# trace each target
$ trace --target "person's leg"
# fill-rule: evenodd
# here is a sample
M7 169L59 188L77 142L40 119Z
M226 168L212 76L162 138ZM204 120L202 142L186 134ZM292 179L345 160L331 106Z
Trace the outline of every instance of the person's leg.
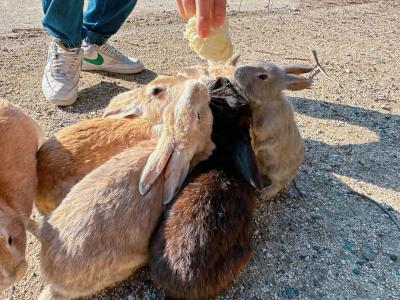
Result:
M96 44L100 46L106 42L108 38L117 32L134 8L136 4L137 0L89 0L88 9L84 12L83 23L83 33L85 37L85 41L90 44Z
M42 19L43 26L50 35L57 39L68 48L76 48L80 47L82 39L83 8L84 0L42 0L42 5L44 13L44 17Z
M109 37L116 33L136 5L136 0L89 0L88 10L84 12L83 23L83 31L84 41L83 45L84 53L84 59L82 65L82 70L87 71L105 71L117 73L136 73L141 72L144 68L142 62L135 58L125 56L113 47L106 43Z
M54 39L50 43L48 54L48 59L44 71L42 82L42 91L47 99L57 105L70 105L76 101L78 94L78 85L82 62L83 52L81 48L82 38L83 6L84 0L42 0L43 9L45 14L42 20L44 27Z

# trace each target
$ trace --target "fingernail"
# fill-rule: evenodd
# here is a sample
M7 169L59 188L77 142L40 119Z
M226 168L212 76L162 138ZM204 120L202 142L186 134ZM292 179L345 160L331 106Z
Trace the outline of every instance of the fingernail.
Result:
M201 27L200 29L199 27L198 33L200 36L200 37L204 38L208 36L209 32L209 31L208 27Z

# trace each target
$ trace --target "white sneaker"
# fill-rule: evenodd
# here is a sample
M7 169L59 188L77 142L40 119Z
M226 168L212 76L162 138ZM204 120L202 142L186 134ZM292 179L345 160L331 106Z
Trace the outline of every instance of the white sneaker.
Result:
M42 89L46 98L57 105L64 106L73 104L76 100L78 96L78 85L83 55L83 50L80 48L68 49L58 41L54 40L50 44L48 52L48 59L44 71L42 82Z
M88 44L84 41L82 47L84 50L84 56L82 64L82 71L103 71L124 74L131 74L138 73L144 70L144 66L142 62L136 58L128 57L123 54L113 47L106 43L101 46L94 44Z

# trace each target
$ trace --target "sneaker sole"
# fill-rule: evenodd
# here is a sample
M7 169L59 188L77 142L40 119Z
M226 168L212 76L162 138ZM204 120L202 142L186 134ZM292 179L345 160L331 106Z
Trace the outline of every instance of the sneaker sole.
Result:
M136 74L141 72L145 69L144 66L139 67L135 69L120 69L110 68L104 67L106 68L96 67L87 66L82 65L82 71L89 72L106 72L120 74Z
M60 99L45 95L45 98L49 101L55 105L60 106L69 106L75 103L77 99L77 96L75 99L71 99L61 100Z
M71 105L75 103L78 97L78 92L74 93L71 97L63 99L59 99L61 98L55 96L47 95L43 92L45 98L49 101L55 105L60 106L67 106ZM42 91L44 91L43 84L42 86Z

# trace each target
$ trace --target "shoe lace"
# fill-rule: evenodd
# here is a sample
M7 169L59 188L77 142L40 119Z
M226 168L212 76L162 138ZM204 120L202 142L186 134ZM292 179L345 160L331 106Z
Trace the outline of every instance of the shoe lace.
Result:
M102 50L111 55L114 56L121 58L125 58L125 55L123 54L118 50L112 46L106 43L107 44L105 44L101 46Z
M63 51L56 47L53 47L50 53L50 57L52 61L52 67L51 71L54 78L59 79L72 79L76 74L78 68L81 63L81 54L80 56L81 49Z

